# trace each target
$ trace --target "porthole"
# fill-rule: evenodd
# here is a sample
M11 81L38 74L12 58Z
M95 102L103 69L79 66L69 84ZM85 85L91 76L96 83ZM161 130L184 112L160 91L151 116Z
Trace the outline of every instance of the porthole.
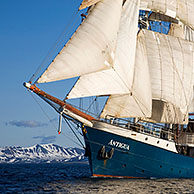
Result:
M167 144L166 146L167 148L169 144Z
M145 140L147 141L148 139L146 136Z
M159 144L159 141L157 141L157 144Z

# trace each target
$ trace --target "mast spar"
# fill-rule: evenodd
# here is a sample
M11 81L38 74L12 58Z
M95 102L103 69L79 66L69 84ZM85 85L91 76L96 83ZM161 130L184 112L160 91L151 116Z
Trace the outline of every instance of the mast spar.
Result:
M91 126L92 128L93 124L92 121L97 119L79 110L65 102L57 98L52 96L53 95L48 94L40 89L35 85L31 85L30 83L24 82L24 84L23 84L26 88L30 90L36 94L41 97L43 97L57 104L62 108L62 111L60 111L61 109L60 109L57 111L63 114L63 113L68 116L69 116L74 119L77 120L82 123L88 126Z

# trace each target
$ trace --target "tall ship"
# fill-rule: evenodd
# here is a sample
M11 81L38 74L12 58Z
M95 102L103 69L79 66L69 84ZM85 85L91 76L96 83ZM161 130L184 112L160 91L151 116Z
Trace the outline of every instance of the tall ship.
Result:
M88 157L92 176L97 177L149 178L194 178L194 77L194 0L82 0L78 13L82 16L82 22L65 45L42 73L24 84L26 88L36 94L56 110L59 115L59 134L61 131L62 118L70 122L70 127L77 126L84 138L85 155ZM64 99L59 99L38 88L44 83L70 79L71 78L78 78ZM80 99L80 103L89 98L93 99L90 103L99 103L103 108L95 114L90 113L81 106L71 105L76 99Z

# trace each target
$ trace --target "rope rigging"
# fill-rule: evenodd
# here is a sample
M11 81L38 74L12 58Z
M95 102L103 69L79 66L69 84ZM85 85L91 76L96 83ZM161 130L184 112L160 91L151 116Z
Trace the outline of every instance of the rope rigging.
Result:
M78 17L77 16L79 12L79 9L77 9L77 11L73 13L72 17L71 18L60 35L59 36L56 41L53 45L48 53L42 61L39 66L36 70L34 74L31 77L29 81L31 84L34 81L35 77L39 75L44 67L49 64L49 66L52 62L52 60L53 56L65 46L64 43L68 42L70 38L66 41L69 36L71 37L72 33L72 31L74 31L79 27L80 23L80 22L77 21L81 19ZM36 84L38 80L41 75L35 80L35 82ZM76 24L79 23L79 25ZM55 55L54 59L56 57ZM46 70L48 67L45 69Z
M79 143L75 141L70 137L66 135L62 132L60 134L67 138L80 147L85 148L85 147L77 135L73 129L67 121L67 120L63 115L63 117L65 120L68 126L73 133L76 137L78 139ZM58 131L58 129L56 125L54 124L52 120L46 112L38 101L32 94L29 90L29 92L30 94L34 100L38 105L46 117L51 124L52 122L53 128L54 126L55 131ZM73 122L71 119L69 120ZM80 134L82 135L81 132Z
M85 149L85 147L75 132L71 126L66 118L64 118L66 123L69 127L77 139L84 149Z

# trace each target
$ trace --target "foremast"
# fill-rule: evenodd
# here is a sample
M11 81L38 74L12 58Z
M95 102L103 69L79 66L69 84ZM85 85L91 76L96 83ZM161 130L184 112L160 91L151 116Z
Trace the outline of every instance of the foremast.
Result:
M91 127L93 126L93 122L92 121L96 120L95 118L77 109L64 101L61 100L47 93L40 89L35 85L30 85L32 84L28 82L24 82L24 84L23 84L26 88L39 96L49 100L59 105L60 107L61 108L56 111L60 113L60 114L64 114L86 125Z

